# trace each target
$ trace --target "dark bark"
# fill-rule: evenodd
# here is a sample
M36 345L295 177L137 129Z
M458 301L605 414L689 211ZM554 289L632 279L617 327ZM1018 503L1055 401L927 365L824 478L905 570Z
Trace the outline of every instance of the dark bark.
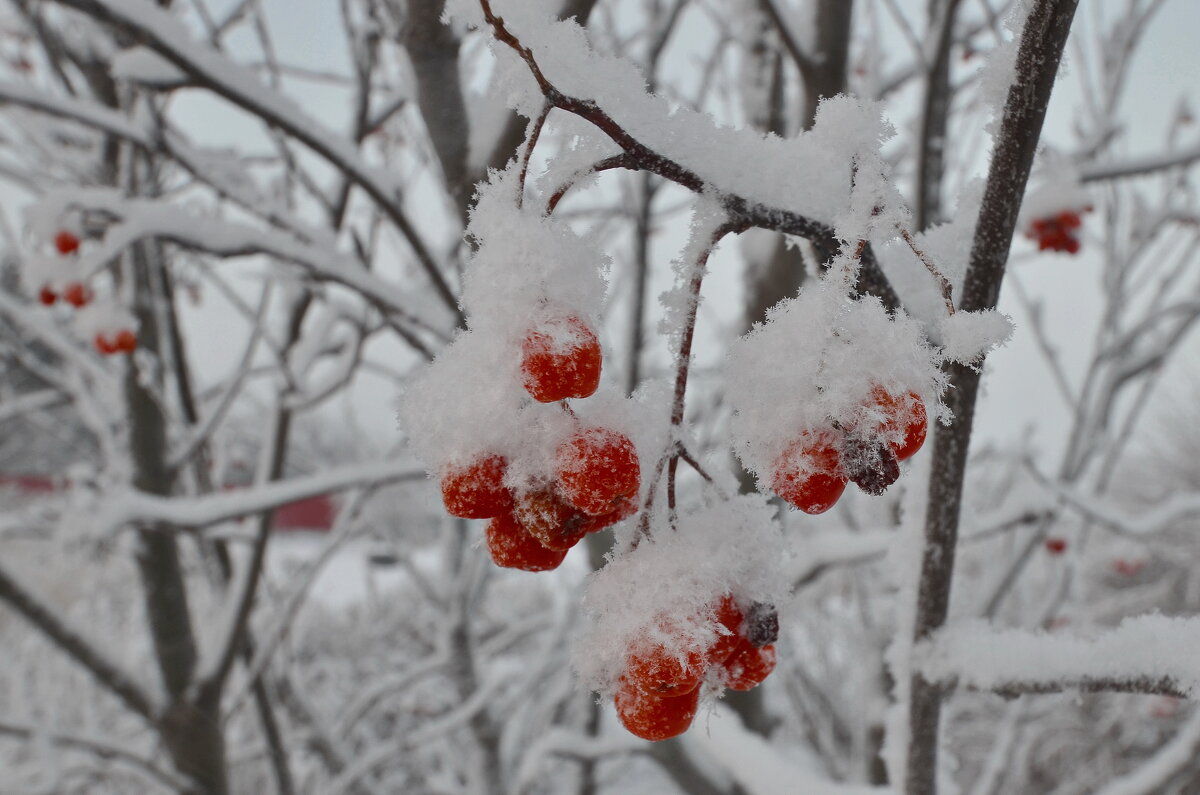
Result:
M1014 80L1008 92L973 241L960 310L973 311L996 307L1019 211L1059 65L1078 0L1039 0L1032 8L1021 36ZM943 626L947 615L954 568L962 490L980 374L959 364L947 367L950 384L946 400L956 419L950 427L939 426L935 433L924 551L917 599L914 635L918 642ZM911 732L905 786L908 795L936 794L938 737L942 689L915 674L911 681L910 712Z
M923 230L940 219L945 157L945 148L952 94L950 79L950 54L952 46L954 25L960 0L932 0L930 7L930 24L935 27L938 38L936 47L926 80L918 154L915 222L917 230Z

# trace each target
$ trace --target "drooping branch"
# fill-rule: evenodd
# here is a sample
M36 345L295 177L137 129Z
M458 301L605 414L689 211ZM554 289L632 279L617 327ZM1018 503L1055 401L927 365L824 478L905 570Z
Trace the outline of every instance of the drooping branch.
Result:
M652 148L637 138L594 101L565 94L547 77L531 49L523 44L492 10L489 0L480 0L480 5L496 39L513 49L525 62L549 106L563 110L589 122L620 147L624 154L619 161L609 158L604 164L609 168L616 167L650 172L694 192L715 196L729 218L730 223L746 228L754 227L786 233L809 239L827 262L841 246L832 227L825 223L783 208L771 207L754 200L725 191L707 182L693 170ZM875 295L890 309L899 308L899 300L869 248L864 254L857 290Z

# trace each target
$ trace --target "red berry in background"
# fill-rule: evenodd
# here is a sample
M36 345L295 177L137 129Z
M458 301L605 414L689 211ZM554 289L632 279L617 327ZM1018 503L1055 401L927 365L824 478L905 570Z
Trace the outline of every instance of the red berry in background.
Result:
M503 483L508 461L501 455L488 455L478 457L469 464L450 468L443 476L441 482L443 501L448 513L461 518L479 519L496 517L509 510L513 504L511 495Z
M927 436L928 425L926 408L919 395L914 392L909 392L903 395L896 395L881 387L875 387L871 393L871 400L886 419L879 430L890 439L900 437L900 442L888 442L897 460L906 460L915 454L922 446Z
M714 612L718 633L717 638L709 648L705 656L706 660L711 664L721 664L736 650L742 638L740 634L744 616L732 594L727 594L718 601Z
M806 432L790 444L776 462L772 488L781 498L808 514L820 514L830 509L844 492L848 478L842 468L834 434Z
M58 296L56 292L47 285L42 287L39 292L38 297L41 304L48 306L53 305L57 300Z
M565 558L567 552L547 549L525 530L511 514L503 514L490 520L486 528L486 539L488 548L493 560L498 566L533 572L552 570L558 567Z
M754 646L747 641L743 641L724 664L725 671L727 675L726 687L739 691L747 691L758 685L768 677L776 667L777 657L774 645L769 645L759 648Z
M513 515L527 533L548 549L566 552L587 534L586 528L581 528L582 520L573 507L564 502L551 487L518 495L514 500Z
M551 317L528 331L522 343L522 361L521 366L525 388L536 401L547 403L572 398L584 398L593 394L599 385L602 355L598 338L583 320L573 315Z
M556 452L557 481L560 492L566 501L585 514L599 516L613 512L622 503L637 496L640 485L640 468L635 448L631 440L623 434L602 428L590 428L578 432L559 446Z
M1034 219L1026 233L1026 237L1037 241L1039 251L1051 250L1075 254L1080 250L1081 245L1077 235L1082 223L1079 212L1072 210L1064 210L1051 217ZM1080 211L1087 212L1092 208L1086 207Z
M87 305L91 301L93 296L91 290L83 284L79 282L72 282L67 285L62 294L63 300L77 308L81 308Z
M651 741L660 741L683 734L690 726L698 707L700 690L696 688L683 695L665 698L647 694L623 678L619 689L614 698L617 715L626 729L639 738Z
M57 233L54 239L55 249L62 255L67 255L77 252L80 246L80 240L74 233L63 230Z
M111 355L118 352L115 341L102 331L95 335L93 342L96 349L101 355Z
M1113 570L1117 573L1124 576L1131 577L1137 575L1146 565L1146 561L1142 559L1132 559L1119 558L1112 562Z
M138 342L135 334L132 330L126 329L121 329L115 336L115 340L114 345L118 352L128 353L132 353L136 350Z
M686 651L682 653L659 644L651 643L630 653L626 661L626 678L645 693L665 697L681 696L697 688L705 672L705 661L703 655L696 651Z
M1061 555L1067 548L1067 542L1065 539L1056 537L1046 539L1045 543L1045 547L1048 553L1052 555Z

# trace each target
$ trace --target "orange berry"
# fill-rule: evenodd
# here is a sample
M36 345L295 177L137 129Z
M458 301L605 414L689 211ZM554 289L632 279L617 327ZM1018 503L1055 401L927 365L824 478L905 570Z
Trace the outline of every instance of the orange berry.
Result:
M76 252L80 246L80 240L76 235L66 230L62 230L57 233L54 239L54 243L57 251L62 255L68 255Z
M100 332L95 335L93 342L96 349L101 355L111 355L118 352L115 342L102 332Z
M566 503L549 487L540 490L523 493L515 498L513 512L514 516L527 533L548 549L566 552L587 534L587 529L583 526L583 518L578 515L574 508Z
M841 466L835 438L832 432L805 432L790 444L776 462L772 488L783 499L806 513L816 515L829 510L837 501L844 491L848 479Z
M635 514L638 509L637 500L631 497L620 501L614 511L598 516L589 516L585 514L577 515L580 529L586 534L600 531L617 523Z
M486 541L493 560L498 566L533 572L551 570L557 568L565 558L567 552L547 549L528 533L512 515L506 513L491 519L486 528Z
M503 483L508 462L504 456L494 454L478 457L466 466L453 467L446 472L441 481L442 496L447 512L454 516L475 519L497 517L512 508L512 496Z
M880 432L894 439L902 429L901 441L888 443L898 460L905 460L915 454L922 446L927 436L928 425L926 408L919 395L911 391L902 396L897 396L878 386L871 391L871 400L875 405L887 418L880 427Z
M138 342L137 338L133 331L128 329L122 329L116 333L115 345L118 351L126 353L132 353L136 350Z
M92 299L92 291L80 282L72 282L67 285L63 292L63 299L68 303L77 308L81 308L87 305Z
M714 613L717 626L718 636L705 655L707 661L711 664L719 664L724 662L737 648L742 638L740 632L744 618L744 614L731 594L725 594L717 604ZM721 634L721 630L725 631L729 634Z
M659 741L680 735L689 728L697 710L700 692L698 687L677 697L659 697L645 693L623 677L620 688L613 699L619 719L626 729L639 738L651 741Z
M698 687L705 670L704 655L695 651L687 651L682 654L657 643L649 643L628 654L626 662L626 677L645 693L665 697L681 696Z
M57 300L58 296L56 292L47 285L40 289L38 296L40 303L47 306L53 305Z
M601 428L591 428L580 431L559 446L556 452L558 486L561 494L574 507L591 516L601 516L613 512L623 502L636 497L640 484L640 469L635 447L630 439L621 433Z
M586 398L595 392L600 381L602 354L598 338L585 322L574 314L547 319L528 331L522 343L522 361L521 366L525 388L536 401L547 403L572 398Z
M747 641L743 641L723 666L727 675L726 687L739 691L747 691L764 681L776 667L777 657L774 645L769 645L758 648Z

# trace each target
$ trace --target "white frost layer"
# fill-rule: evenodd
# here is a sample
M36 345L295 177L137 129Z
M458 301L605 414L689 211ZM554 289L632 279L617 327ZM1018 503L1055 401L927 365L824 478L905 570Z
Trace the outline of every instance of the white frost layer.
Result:
M950 626L914 649L914 664L930 682L957 680L959 685L988 691L1010 685L1049 686L1105 681L1168 680L1171 685L1188 694L1200 693L1200 669L1195 662L1200 656L1200 619L1148 615L1126 619L1116 628L1091 637L1067 636L1039 631L993 628L983 621L968 621Z

